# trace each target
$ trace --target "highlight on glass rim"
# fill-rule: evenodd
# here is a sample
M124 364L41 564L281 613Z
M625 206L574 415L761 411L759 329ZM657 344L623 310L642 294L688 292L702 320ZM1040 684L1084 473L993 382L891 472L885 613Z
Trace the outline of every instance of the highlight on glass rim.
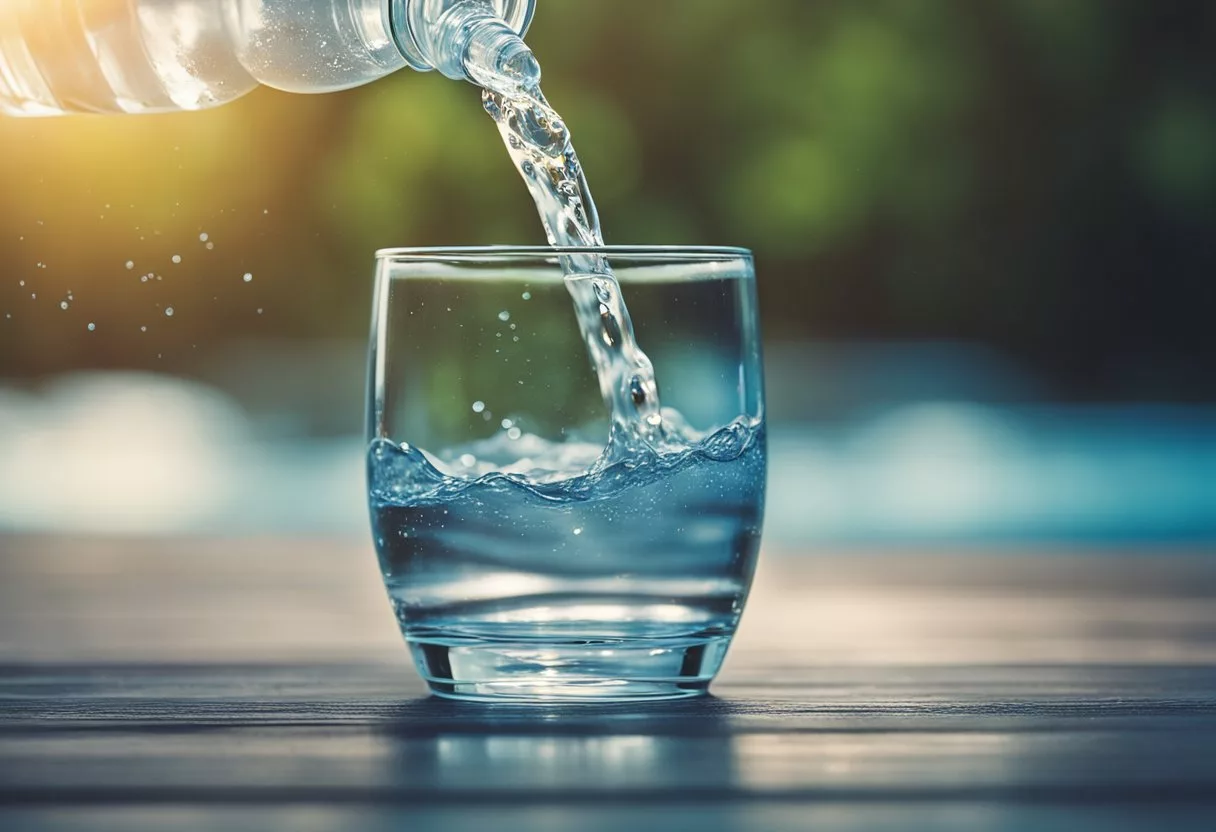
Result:
M1216 215L1216 105L1209 54L1216 13L1204 0L905 2L672 0L659 4L515 0L7 0L0 8L0 604L0 828L377 828L404 823L515 828L829 829L1058 828L1208 828L1216 786L1209 715L1216 699L1216 338L1206 284L1216 266L1208 218Z

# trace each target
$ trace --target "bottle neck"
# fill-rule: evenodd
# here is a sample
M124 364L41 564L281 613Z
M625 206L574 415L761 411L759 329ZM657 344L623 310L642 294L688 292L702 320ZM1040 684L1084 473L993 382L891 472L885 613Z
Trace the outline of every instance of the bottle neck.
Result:
M521 39L526 32L535 11L536 0L385 0L393 37L403 57L412 68L420 71L437 70L447 77L477 83L489 68L504 74L517 74L519 65L535 64Z

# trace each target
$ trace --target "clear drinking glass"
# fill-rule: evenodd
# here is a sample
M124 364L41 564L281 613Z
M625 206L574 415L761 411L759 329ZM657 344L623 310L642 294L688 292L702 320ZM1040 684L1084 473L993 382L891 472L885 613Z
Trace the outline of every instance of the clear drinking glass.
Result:
M744 249L576 248L388 249L379 253L371 342L368 425L369 505L380 565L398 622L423 676L436 694L457 698L497 700L627 700L694 696L704 693L720 667L748 594L759 546L766 472L762 371L753 260ZM608 456L611 423L561 269L561 255L602 254L615 273L633 318L638 343L654 362L663 408L665 441Z

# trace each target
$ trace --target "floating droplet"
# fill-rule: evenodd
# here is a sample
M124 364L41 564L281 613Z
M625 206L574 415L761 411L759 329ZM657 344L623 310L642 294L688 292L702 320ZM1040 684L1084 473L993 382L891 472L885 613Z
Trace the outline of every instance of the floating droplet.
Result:
M91 332L95 331L96 327L95 323L91 322L87 324L87 330Z
M243 280L246 284L252 282L253 278L252 273L245 273L243 276Z
M509 311L503 309L498 315L499 320L503 322L509 321L511 316Z
M180 255L173 255L171 259L174 264L179 264L183 261Z
M532 294L526 290L521 296L524 301L528 301L532 299Z
M168 317L172 317L175 313L174 307L170 306L165 309L164 314Z
M472 408L473 412L477 413L481 413L485 411L486 406L484 402L479 400L472 403Z
M135 265L134 261L128 260L125 264L125 268L132 271Z

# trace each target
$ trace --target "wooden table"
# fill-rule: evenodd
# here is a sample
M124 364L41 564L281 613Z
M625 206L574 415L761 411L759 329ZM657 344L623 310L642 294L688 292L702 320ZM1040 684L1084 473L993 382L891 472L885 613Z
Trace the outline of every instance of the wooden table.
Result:
M0 829L422 829L467 830L969 829L1214 829L1216 816L1216 558L1210 553L925 552L792 554L768 551L741 635L710 700L642 706L487 707L427 699L395 633L370 552L359 541L149 541L0 539Z

